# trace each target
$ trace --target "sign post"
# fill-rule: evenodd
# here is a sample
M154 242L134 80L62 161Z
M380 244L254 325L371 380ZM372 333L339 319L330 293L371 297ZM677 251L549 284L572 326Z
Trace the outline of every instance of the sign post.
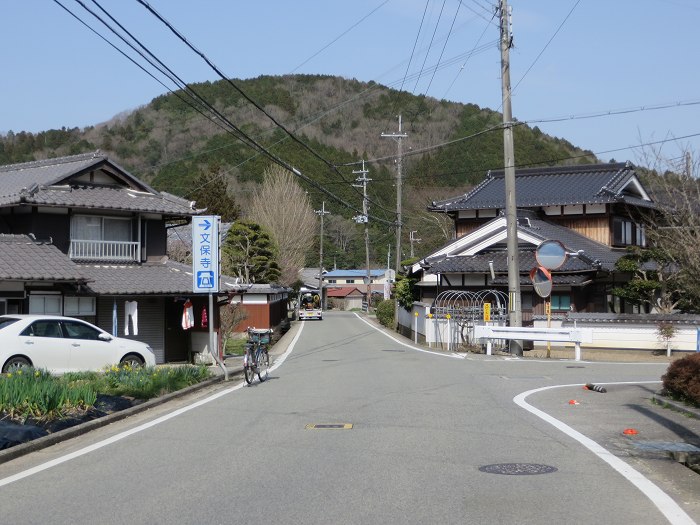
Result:
M213 295L219 292L220 281L219 258L220 247L219 228L220 216L194 216L192 223L192 259L193 281L193 293L208 293L209 325L209 349L213 358L224 371L225 380L228 380L228 373L224 363L219 356L218 347L215 340L214 331Z

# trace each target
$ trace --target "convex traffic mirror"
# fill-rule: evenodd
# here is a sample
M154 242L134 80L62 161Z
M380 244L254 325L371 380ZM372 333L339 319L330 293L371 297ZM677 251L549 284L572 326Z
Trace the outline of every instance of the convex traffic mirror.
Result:
M567 261L567 250L561 242L557 240L545 240L537 248L535 253L536 259L539 265L545 268L552 270L560 268Z

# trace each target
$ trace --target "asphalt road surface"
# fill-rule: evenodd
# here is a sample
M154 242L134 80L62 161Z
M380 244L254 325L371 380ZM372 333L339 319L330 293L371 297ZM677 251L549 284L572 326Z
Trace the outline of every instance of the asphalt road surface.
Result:
M666 366L645 364L619 365L455 357L411 349L404 342L390 338L352 313L331 312L321 321L306 321L299 327L282 364L273 369L269 381L242 387L237 379L198 397L158 408L0 466L0 522L10 524L38 523L151 524L269 523L282 524L544 524L625 524L694 523L691 517L698 510L686 493L646 492L598 454L544 418L552 411L559 422L566 417L571 388L556 386L591 382L610 383L633 382L654 387ZM570 423L593 435L616 422L603 414L579 412Z

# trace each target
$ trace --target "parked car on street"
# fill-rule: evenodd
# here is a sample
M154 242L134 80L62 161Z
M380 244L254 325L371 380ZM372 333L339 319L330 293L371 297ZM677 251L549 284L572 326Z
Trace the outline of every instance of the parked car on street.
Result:
M155 366L155 356L150 346L142 342L116 337L101 329L85 321L71 317L44 315L8 315L0 316L0 361L2 373L7 373L17 368L31 366L38 369L45 369L53 373L63 373L71 371L97 371L114 364L129 364L133 366Z

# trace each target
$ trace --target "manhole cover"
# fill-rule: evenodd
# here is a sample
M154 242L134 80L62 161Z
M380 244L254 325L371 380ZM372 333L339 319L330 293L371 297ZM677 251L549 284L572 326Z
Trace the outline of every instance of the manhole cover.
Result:
M479 467L479 470L486 473L508 475L531 475L546 474L556 472L558 469L552 466L540 464L518 463L506 463L504 464L495 464Z
M304 427L307 429L352 429L354 424L344 423L339 424L308 424Z

